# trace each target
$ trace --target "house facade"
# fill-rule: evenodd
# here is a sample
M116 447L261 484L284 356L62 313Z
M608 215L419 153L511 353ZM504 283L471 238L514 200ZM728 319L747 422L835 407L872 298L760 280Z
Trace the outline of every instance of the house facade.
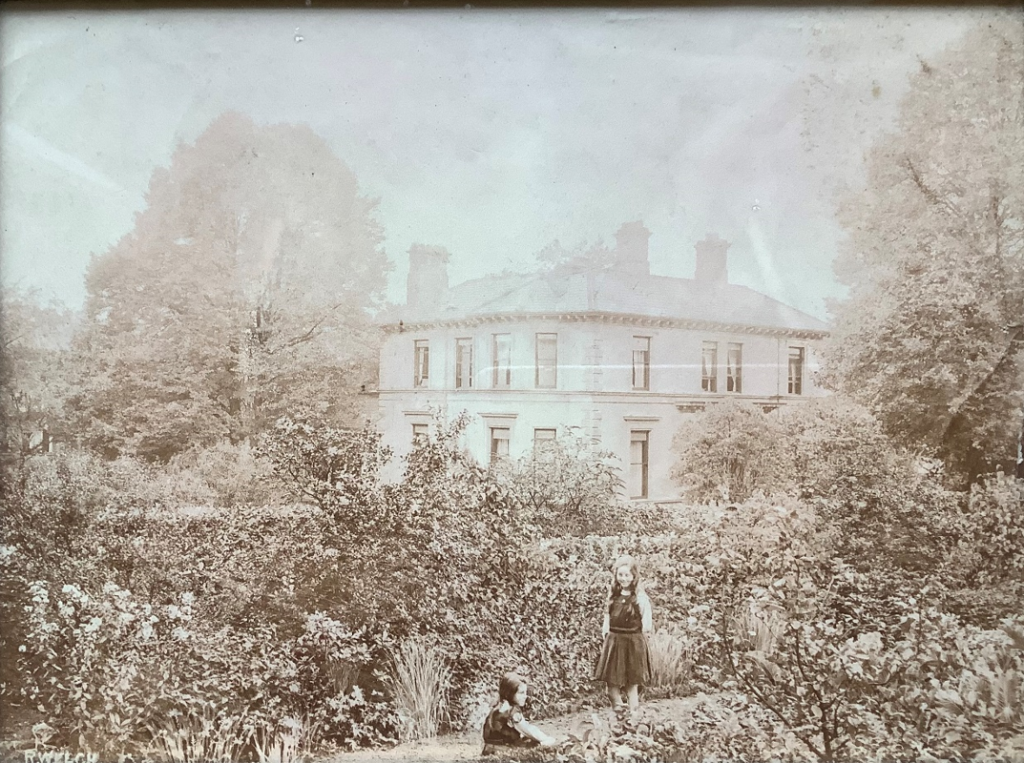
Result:
M600 269L568 265L545 273L490 276L449 287L447 272L448 253L437 247L414 246L411 250L407 303L387 315L380 363L378 428L398 456L408 452L417 436L428 433L434 411L449 419L465 410L471 417L463 445L482 463L522 455L569 427L620 459L627 498L655 500L674 498L679 489L672 479L672 441L684 418L720 400L736 398L772 408L823 394L814 384L815 346L828 334L825 323L746 287L727 282L727 242L712 236L696 244L697 266L693 280L651 275L647 253L648 230L640 223L628 223L619 230L613 265Z

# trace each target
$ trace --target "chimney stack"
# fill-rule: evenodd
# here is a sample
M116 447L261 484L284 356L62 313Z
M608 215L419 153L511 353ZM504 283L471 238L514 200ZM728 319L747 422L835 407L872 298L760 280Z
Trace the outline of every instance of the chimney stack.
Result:
M708 284L728 284L727 253L730 243L720 238L714 233L709 233L704 239L695 244L696 260L695 279L700 282Z
M637 274L649 275L650 271L648 251L648 243L651 233L645 226L642 221L636 221L623 224L615 235L616 240L615 261L616 268L630 271Z
M447 302L447 296L449 287L447 266L450 256L449 252L443 247L414 244L409 249L410 262L407 283L407 306L411 308L420 308L430 306L443 307Z

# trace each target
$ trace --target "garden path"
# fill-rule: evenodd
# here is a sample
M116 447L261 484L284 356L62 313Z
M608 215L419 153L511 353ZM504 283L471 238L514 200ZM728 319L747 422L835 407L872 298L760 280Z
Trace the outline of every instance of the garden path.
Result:
M474 730L421 741L406 743L384 750L363 750L339 753L316 759L315 763L354 763L388 761L396 763L456 761L474 761L480 759L482 745L479 731ZM707 702L715 702L714 697L702 693L690 697L650 701L642 704L640 710L642 718L653 720L669 720L685 716L698 705ZM539 728L561 740L566 738L569 733L590 719L592 714L597 713L602 720L608 721L608 709L581 711L568 715L534 722Z

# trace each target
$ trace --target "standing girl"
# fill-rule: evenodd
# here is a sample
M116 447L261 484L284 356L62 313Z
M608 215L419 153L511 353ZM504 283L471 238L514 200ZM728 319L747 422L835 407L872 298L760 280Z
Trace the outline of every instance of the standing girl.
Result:
M602 627L604 645L593 677L607 684L609 698L614 708L622 706L622 689L626 691L630 711L635 712L639 703L639 686L649 683L651 676L650 659L646 635L652 631L652 611L650 601L640 584L639 574L636 562L630 556L620 556L612 568L613 577Z

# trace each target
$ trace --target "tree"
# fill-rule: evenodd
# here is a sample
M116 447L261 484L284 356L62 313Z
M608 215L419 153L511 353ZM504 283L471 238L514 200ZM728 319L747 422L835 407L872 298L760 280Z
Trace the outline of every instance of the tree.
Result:
M228 113L215 120L194 144L178 147L168 168L155 171L147 195L147 207L137 216L134 230L92 262L87 277L86 325L77 346L84 361L83 392L75 401L87 442L108 453L127 452L158 460L224 439L245 440L285 413L315 412L341 423L358 418L357 391L376 375L376 339L368 315L382 294L389 265L381 246L382 232L374 217L376 202L360 196L354 175L308 127L291 125L259 126L239 114Z
M622 487L619 465L613 453L596 449L590 439L583 436L576 427L568 427L559 432L557 438L538 442L533 451L499 466L495 470L510 502L527 521L537 522L546 535L554 537L570 534L585 534L608 529L610 518L623 512L619 497Z
M63 401L69 394L67 371L67 353L74 327L75 315L60 302L42 303L37 293L12 287L4 289L0 301L0 391L0 427L6 436L0 449L24 455L47 449L50 436L61 429Z
M571 247L566 247L556 239L535 253L535 261L542 270L554 274L564 275L609 269L614 261L614 252L601 241L591 242L582 241Z
M923 61L900 110L897 131L879 140L867 155L867 188L850 195L840 207L840 220L850 235L835 264L838 275L850 288L849 297L834 306L835 329L824 359L826 383L867 405L899 441L942 457L951 473L970 480L998 466L1015 463L1024 409L1024 88L1024 32L1019 15L974 31L932 63Z
M686 419L673 441L673 450L679 455L672 476L682 484L688 496L695 501L720 500L742 502L759 492L768 495L785 492L795 485L790 464L781 442L785 433L777 416L765 413L757 405L728 399Z

